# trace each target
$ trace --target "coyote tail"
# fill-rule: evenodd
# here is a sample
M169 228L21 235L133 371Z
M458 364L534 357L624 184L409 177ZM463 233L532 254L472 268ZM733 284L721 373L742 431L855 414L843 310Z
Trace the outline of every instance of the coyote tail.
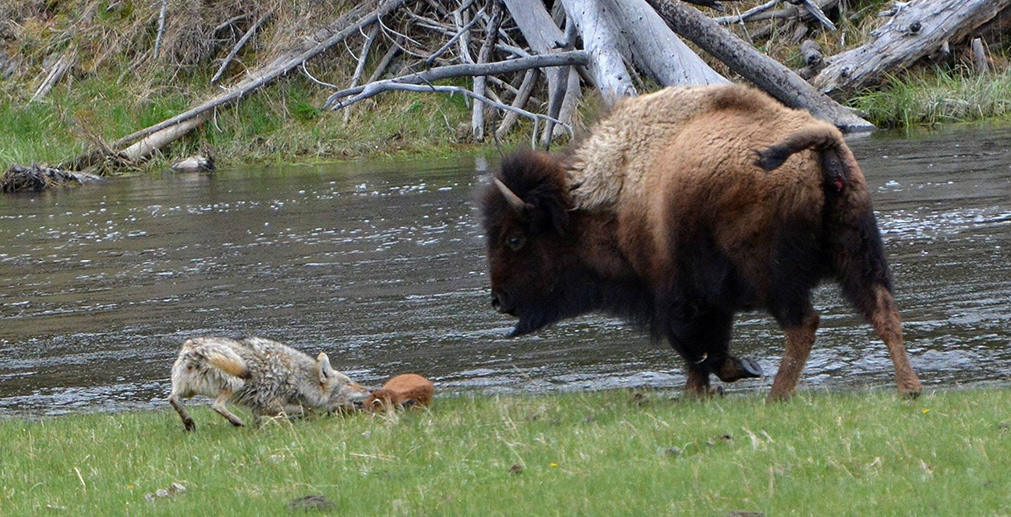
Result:
M244 380L251 378L251 372L241 357L229 348L208 344L196 348L194 352L206 359L207 363L216 368L228 374Z

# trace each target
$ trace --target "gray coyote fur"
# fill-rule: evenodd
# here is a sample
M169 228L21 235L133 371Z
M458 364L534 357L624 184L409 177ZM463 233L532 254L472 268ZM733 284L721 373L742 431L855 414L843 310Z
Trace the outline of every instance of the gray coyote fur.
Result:
M343 408L350 409L370 393L342 373L333 369L326 354L321 352L315 360L301 352L276 341L254 337L235 339L220 337L200 337L186 340L172 369L172 388L168 401L179 414L187 431L195 431L195 423L184 407L182 400L200 394L214 398L211 408L235 426L244 425L240 418L228 411L225 404L229 401L250 408L257 424L263 416L300 416L309 411L328 412Z

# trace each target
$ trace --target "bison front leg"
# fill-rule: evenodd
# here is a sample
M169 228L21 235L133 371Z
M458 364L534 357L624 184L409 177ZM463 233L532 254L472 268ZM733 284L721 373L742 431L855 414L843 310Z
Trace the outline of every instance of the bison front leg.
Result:
M811 351L820 319L818 313L810 308L797 325L785 326L786 340L786 349L767 400L772 401L786 400L792 396Z
M901 321L896 308L892 294L883 286L875 286L875 292L876 304L871 318L871 322L878 336L883 340L887 347L896 372L896 380L899 391L902 395L914 398L920 394L922 386L910 363L907 351L903 341Z
M704 398L709 396L723 394L721 389L715 389L710 386L710 371L706 368L701 368L697 365L692 364L688 366L688 374L685 389L686 394L698 398Z

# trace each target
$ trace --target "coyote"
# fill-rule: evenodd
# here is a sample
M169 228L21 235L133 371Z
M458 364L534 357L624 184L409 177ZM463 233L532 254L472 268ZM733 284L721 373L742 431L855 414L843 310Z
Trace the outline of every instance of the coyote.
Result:
M385 383L383 387L372 392L365 401L363 405L366 410L386 410L415 405L429 405L434 391L434 386L431 381L417 374L402 374L394 377Z
M308 410L327 412L342 408L352 408L368 395L368 391L343 374L333 369L326 354L321 352L315 360L301 352L276 341L254 337L235 339L220 337L200 337L186 340L172 369L172 388L168 401L179 414L187 431L195 431L195 424L182 403L182 399L199 394L215 398L211 408L235 426L244 426L242 420L227 410L225 403L229 401L250 408L258 425L262 416L301 416Z

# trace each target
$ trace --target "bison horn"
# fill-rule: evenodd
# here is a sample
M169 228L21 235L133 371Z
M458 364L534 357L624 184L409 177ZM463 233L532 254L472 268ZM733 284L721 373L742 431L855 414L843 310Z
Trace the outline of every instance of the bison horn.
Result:
M510 189L503 182L497 178L492 179L496 186L509 204L515 211L522 212L526 207L526 203Z

